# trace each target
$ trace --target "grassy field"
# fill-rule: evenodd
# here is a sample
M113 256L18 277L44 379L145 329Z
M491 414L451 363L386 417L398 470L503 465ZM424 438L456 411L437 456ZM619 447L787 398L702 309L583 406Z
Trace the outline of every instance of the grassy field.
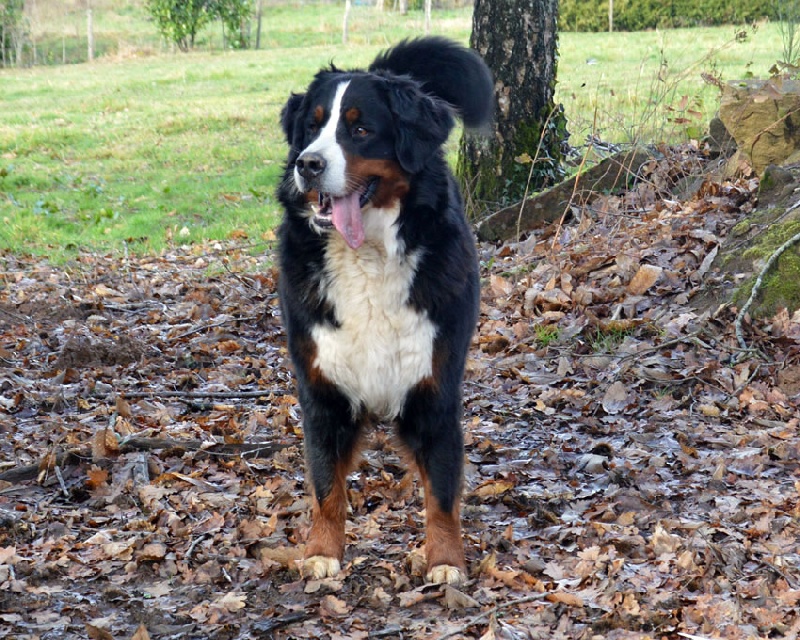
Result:
M172 243L247 236L257 246L269 241L280 214L273 195L286 151L277 117L290 91L302 89L315 70L333 60L340 66L363 65L390 42L422 33L422 14L378 14L368 6L354 6L348 46L340 45L341 7L337 5L269 7L260 51L226 52L215 46L210 33L193 54L161 52L146 20L131 1L115 13L95 4L95 31L116 36L119 48L91 64L0 69L0 249L56 254L77 250L109 251L158 251ZM701 70L732 80L749 72L764 76L781 49L776 26L764 25L742 43L733 43L734 28L624 34L561 34L558 100L564 103L576 146L593 130L609 142L676 140L701 133L716 108L716 90L700 80ZM435 12L432 31L467 42L470 28L469 11ZM40 41L53 32L42 17Z

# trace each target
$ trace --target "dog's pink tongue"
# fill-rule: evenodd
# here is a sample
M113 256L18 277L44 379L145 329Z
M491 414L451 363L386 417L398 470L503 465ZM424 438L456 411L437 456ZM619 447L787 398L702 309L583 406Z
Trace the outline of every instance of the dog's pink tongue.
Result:
M332 197L332 220L333 224L351 248L356 250L363 242L365 237L362 220L360 202L359 203L360 196L356 191L351 194L343 197Z

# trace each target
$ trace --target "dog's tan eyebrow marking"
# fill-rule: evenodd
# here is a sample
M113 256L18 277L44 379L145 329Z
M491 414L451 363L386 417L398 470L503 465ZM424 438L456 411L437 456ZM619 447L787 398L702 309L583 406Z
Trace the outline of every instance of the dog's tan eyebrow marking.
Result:
M355 107L351 107L351 108L347 110L345 114L345 118L348 124L351 125L360 117L361 113L359 109Z
M317 105L314 111L314 120L317 124L321 124L324 118L324 107L321 105Z

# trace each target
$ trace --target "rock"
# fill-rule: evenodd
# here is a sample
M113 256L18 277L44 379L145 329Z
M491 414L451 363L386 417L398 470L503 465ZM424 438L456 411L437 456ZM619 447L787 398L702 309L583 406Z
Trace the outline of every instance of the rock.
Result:
M709 130L707 140L712 157L720 156L729 157L736 149L736 142L719 116L718 114L709 122Z
M759 186L757 207L736 225L723 241L707 275L706 284L692 299L692 305L697 312L712 312L722 304L734 304L738 309L747 300L757 275L777 249L787 240L800 232L800 165L789 164L782 167L770 165L764 170ZM771 317L780 307L786 307L790 314L800 308L800 245L794 245L784 252L763 278L754 304L749 311L751 317Z
M746 156L756 174L761 174L769 164L783 164L800 159L800 81L780 78L774 78L767 80L752 80L729 83L724 86L720 103L719 118L736 141L739 151Z
M759 184L759 201L761 205L773 205L791 194L799 185L796 177L790 170L771 163L765 168Z

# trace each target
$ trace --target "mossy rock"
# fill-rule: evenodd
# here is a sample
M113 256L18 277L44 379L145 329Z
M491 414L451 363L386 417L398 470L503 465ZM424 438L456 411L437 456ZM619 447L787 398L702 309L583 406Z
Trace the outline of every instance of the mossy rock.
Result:
M800 185L800 166L768 167L761 181L758 206L751 215L737 223L728 235L712 267L728 274L724 281L728 286L711 287L695 298L695 308L708 309L722 303L732 302L740 308L748 298L757 275L777 249L800 231L800 199L795 191ZM800 242L785 250L763 279L750 313L754 317L770 316L784 306L792 313L800 307Z
M779 308L786 307L791 313L800 307L800 242L786 249L763 278L751 315L759 317L773 315ZM757 241L744 251L742 257L750 262L760 271L776 250L788 240L800 232L800 215L790 216L786 219L759 235ZM734 302L740 307L750 295L755 280L753 276L745 286L738 288L734 296Z
M761 174L770 163L780 164L800 161L800 81L790 79L773 78L766 80L751 80L729 83L724 86L720 101L719 118L735 140L739 151L745 154L756 173Z

